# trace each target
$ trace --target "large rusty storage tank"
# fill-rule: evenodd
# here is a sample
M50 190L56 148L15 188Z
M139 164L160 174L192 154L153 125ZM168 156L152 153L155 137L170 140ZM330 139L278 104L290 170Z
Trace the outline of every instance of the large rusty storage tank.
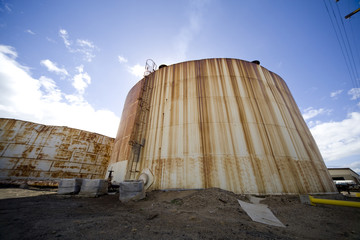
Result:
M151 185L149 189L194 189L216 187L238 193L267 194L322 193L336 191L317 146L286 84L282 78L258 64L236 59L208 59L184 62L160 68L138 82L130 91L127 97L109 166L114 172L114 181L137 179L142 172L146 172L151 178Z

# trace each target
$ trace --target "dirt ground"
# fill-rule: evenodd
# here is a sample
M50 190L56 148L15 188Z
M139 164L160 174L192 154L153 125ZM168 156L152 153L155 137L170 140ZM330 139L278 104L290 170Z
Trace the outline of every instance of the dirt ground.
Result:
M0 239L137 239L360 239L360 208L355 208L327 205L310 206L301 204L298 196L266 196L261 203L267 204L274 214L286 227L276 227L254 222L250 218L238 203L237 199L249 202L245 196L218 189L195 190L185 191L155 191L147 193L147 198L136 202L121 203L116 195L107 195L96 198L83 198L75 196L57 195L56 189L40 190L35 188L31 190L11 188L0 188ZM351 201L359 201L359 198L352 198Z

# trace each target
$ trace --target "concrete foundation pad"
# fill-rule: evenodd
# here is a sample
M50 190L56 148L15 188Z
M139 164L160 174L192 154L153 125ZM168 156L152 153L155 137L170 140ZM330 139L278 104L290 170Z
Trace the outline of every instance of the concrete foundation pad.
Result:
M79 196L90 197L97 197L101 195L107 194L108 188L108 181L107 181L103 179L83 179L81 187L81 192L80 190Z
M74 179L61 179L59 183L57 194L78 194L80 191L82 183L83 180L81 179L76 178Z
M144 182L141 180L132 180L130 181L125 181L120 183L119 191L120 195L119 198L121 202L127 202L131 200L138 200L142 199L146 197L144 185Z
M300 199L301 203L309 205L312 205L310 200L309 195L300 195Z

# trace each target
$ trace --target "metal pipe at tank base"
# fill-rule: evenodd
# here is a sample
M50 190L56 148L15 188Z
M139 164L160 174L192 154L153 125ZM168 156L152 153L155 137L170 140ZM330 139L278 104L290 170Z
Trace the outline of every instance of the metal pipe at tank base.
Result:
M360 208L360 202L348 201L339 200L321 199L315 198L309 195L309 199L311 203L311 205L315 205L316 203L321 204L337 205L341 206L356 207Z
M148 174L144 173L143 173L139 176L138 180L142 180L144 183L145 186L148 182L149 180L149 178Z

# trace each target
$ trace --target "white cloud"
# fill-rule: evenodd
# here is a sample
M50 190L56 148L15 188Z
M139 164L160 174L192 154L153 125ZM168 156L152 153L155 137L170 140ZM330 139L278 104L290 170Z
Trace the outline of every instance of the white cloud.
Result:
M28 29L24 32L26 32L32 35L36 35L35 34L32 30Z
M116 135L117 130L120 119L112 112L108 110L97 110L84 99L82 95L70 95L61 91L54 80L44 76L42 76L38 79L33 78L26 68L18 63L16 60L17 55L14 49L8 46L0 46L0 117L13 118L36 122L44 124L66 126L99 133L113 137ZM83 68L79 66L78 71L81 76L80 82L84 82L86 86L90 83L90 77L87 77L87 73L84 73ZM84 85L80 85L79 89L85 89Z
M77 39L77 44L82 47L94 48L95 47L93 43L92 42L87 40Z
M39 81L43 90L43 92L42 99L49 102L58 102L62 100L62 95L60 88L59 90L55 82L51 79L44 76L39 77Z
M308 121L307 123L308 127L313 127L314 126L323 123L320 121Z
M58 64L54 63L48 59L44 60L43 59L40 63L48 69L48 71L53 72L60 75L64 75L67 76L68 74L68 73L66 69L57 67L57 65Z
M343 92L343 90L337 90L333 92L331 92L330 96L333 98L337 97L337 96Z
M17 53L13 47L4 45L0 45L0 52L4 55L6 55L6 57L12 59L17 58Z
M138 64L135 65L131 67L129 67L129 72L137 77L142 78L144 76L144 72L145 70L144 66L142 66Z
M176 52L176 56L178 56L179 61L183 61L187 58L186 56L190 43L201 28L202 22L202 11L204 10L205 6L208 1L192 1L191 0L189 10L190 8L190 12L187 25L183 26L180 30L180 31L176 36L173 43Z
M322 114L328 114L333 110L330 110L322 108L319 109L315 109L311 107L310 107L306 109L305 108L303 115L304 120L308 120Z
M352 169L354 171L360 174L360 161L356 161L358 162L352 162L351 164L343 166L344 167L348 167Z
M351 100L355 100L359 98L360 98L360 88L353 88L349 90L348 93L348 94L352 96Z
M85 89L91 82L91 78L86 71L85 73L83 69L84 68L83 65L81 65L76 68L78 72L73 78L73 82L72 84L79 94L84 94L85 90Z
M97 48L94 44L94 43L88 40L78 39L76 40L75 44L70 40L68 32L64 29L60 29L59 31L59 35L63 40L66 47L71 53L80 53L83 55L83 59L88 62L91 62L92 60L95 56L94 52Z
M69 48L71 44L70 40L69 42L69 37L67 31L64 29L60 29L59 32L60 37L62 38L66 47Z
M36 80L31 78L28 73L26 68L21 66L14 60L17 54L11 47L5 46L0 46L0 93L0 110L1 116L6 116L5 112L15 115L20 112L25 116L33 115L34 116L39 116L39 110L35 107L39 102L35 100L41 98L41 94L37 91L40 87L40 83Z
M75 52L79 52L83 54L83 59L88 62L91 62L92 60L95 56L93 52L96 47L95 46L91 41L87 40L77 39L77 41L76 42L78 47L73 50Z
M118 61L121 63L126 63L129 61L127 59L122 56L119 55L118 57Z
M356 155L360 155L360 112L351 112L347 118L341 121L337 122L328 122L322 123L310 128L310 130L316 141L322 155L325 161L329 161L338 160L347 157Z

